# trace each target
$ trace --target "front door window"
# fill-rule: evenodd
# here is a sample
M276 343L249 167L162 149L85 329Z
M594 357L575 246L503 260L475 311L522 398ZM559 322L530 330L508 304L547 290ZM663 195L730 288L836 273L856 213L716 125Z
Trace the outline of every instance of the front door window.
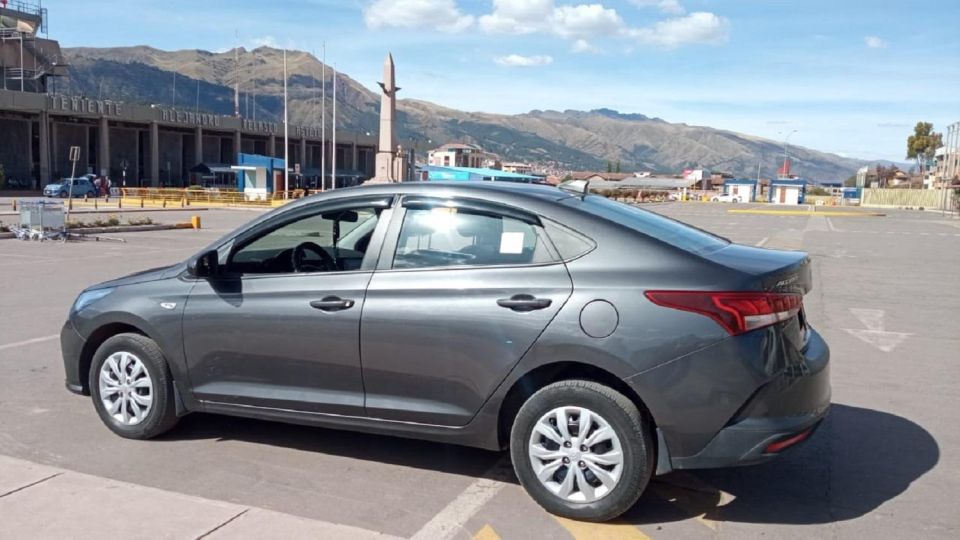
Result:
M359 270L379 218L382 207L363 207L354 209L329 211L304 217L280 226L248 243L233 254L227 268L230 274L276 274L350 271Z

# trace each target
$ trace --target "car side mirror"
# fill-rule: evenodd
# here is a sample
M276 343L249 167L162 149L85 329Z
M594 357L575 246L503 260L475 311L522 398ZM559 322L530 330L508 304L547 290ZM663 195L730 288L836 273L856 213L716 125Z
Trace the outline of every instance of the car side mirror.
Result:
M217 250L211 250L193 258L188 262L187 271L191 276L199 278L208 278L217 275L220 269L219 264L219 256Z

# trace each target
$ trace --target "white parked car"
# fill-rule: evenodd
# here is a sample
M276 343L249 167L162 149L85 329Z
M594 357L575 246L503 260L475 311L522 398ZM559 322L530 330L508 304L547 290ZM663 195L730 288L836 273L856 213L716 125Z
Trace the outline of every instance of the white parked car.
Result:
M721 202L736 203L743 202L742 196L738 195L727 194L715 195L711 200L714 202Z

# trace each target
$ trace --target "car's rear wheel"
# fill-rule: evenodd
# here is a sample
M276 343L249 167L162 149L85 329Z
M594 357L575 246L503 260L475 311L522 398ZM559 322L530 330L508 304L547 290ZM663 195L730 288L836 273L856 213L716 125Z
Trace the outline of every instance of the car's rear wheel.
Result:
M579 380L569 380L548 385L531 396L522 406L514 422L511 433L511 455L515 471L521 483L530 495L549 512L565 517L590 521L605 521L615 518L627 510L636 502L652 476L654 451L651 435L643 416L634 403L617 391L596 382Z
M172 376L159 347L153 340L138 334L126 333L111 337L100 346L94 356L89 377L89 386L94 404L98 414L106 426L120 436L133 439L149 439L170 430L177 422Z

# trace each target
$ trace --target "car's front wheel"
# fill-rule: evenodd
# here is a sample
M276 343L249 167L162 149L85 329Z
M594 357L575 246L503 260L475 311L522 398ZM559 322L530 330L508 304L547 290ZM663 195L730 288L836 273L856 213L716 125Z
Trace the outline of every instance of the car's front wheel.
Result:
M114 336L105 341L96 351L89 376L89 386L94 405L101 419L107 427L120 436L133 439L149 439L170 430L177 422L172 378L160 348L153 340L138 334L126 333Z
M635 404L622 394L604 385L592 381L568 380L548 385L531 396L520 409L512 427L510 450L515 471L521 483L530 495L549 512L565 517L589 521L605 521L615 518L630 508L638 499L652 476L654 453L652 438L643 416Z

